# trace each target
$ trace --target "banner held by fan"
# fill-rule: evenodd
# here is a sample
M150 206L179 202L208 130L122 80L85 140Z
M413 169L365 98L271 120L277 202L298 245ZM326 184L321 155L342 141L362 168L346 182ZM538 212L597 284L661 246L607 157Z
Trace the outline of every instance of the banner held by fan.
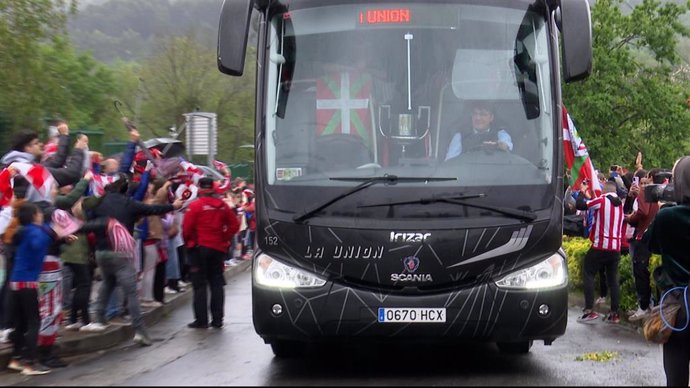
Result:
M597 178L597 174L587 150L586 146L578 134L576 127L564 105L562 111L563 128L564 154L567 169L570 173L570 185L574 191L580 190L582 182L586 180L589 181L588 191L593 199L601 194L602 188Z
M73 234L78 231L81 227L83 223L82 221L76 218L66 211L64 210L58 209L53 212L51 219L51 227L55 232L59 239Z

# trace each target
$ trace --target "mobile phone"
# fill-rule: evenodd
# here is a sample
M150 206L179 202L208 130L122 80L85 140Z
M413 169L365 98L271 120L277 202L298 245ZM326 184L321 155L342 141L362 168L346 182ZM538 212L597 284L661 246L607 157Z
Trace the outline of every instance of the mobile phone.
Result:
M633 183L639 185L639 179L640 181L639 177L635 176L634 178L633 176Z

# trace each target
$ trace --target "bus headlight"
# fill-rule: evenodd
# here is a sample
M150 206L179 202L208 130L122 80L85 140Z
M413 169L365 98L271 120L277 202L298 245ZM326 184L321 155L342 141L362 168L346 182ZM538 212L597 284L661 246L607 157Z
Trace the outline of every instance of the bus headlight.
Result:
M323 286L327 281L318 277L303 270L289 266L278 261L263 253L256 257L257 262L254 268L254 274L255 280L259 285L277 288L292 288L319 287Z
M551 288L566 285L568 281L567 270L567 264L564 257L561 254L557 253L545 260L535 265L515 272L508 275L496 282L496 285L501 288L520 289L532 289Z

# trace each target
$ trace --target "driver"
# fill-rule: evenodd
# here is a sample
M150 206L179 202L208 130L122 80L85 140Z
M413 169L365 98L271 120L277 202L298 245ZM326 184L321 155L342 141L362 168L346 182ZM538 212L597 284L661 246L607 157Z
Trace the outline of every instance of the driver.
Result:
M492 124L494 120L494 110L492 105L487 101L476 101L471 105L472 113L472 125L473 127L471 131L462 133L459 131L455 133L450 142L446 155L445 161L459 156L463 150L469 150L477 146L483 145L494 146L504 151L512 151L513 147L511 136L505 130L492 128Z

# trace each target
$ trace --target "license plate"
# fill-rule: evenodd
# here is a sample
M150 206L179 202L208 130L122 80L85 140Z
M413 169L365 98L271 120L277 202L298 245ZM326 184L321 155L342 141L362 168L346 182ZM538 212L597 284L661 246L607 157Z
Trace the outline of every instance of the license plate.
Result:
M446 320L446 308L378 308L378 322L383 323L444 323Z

